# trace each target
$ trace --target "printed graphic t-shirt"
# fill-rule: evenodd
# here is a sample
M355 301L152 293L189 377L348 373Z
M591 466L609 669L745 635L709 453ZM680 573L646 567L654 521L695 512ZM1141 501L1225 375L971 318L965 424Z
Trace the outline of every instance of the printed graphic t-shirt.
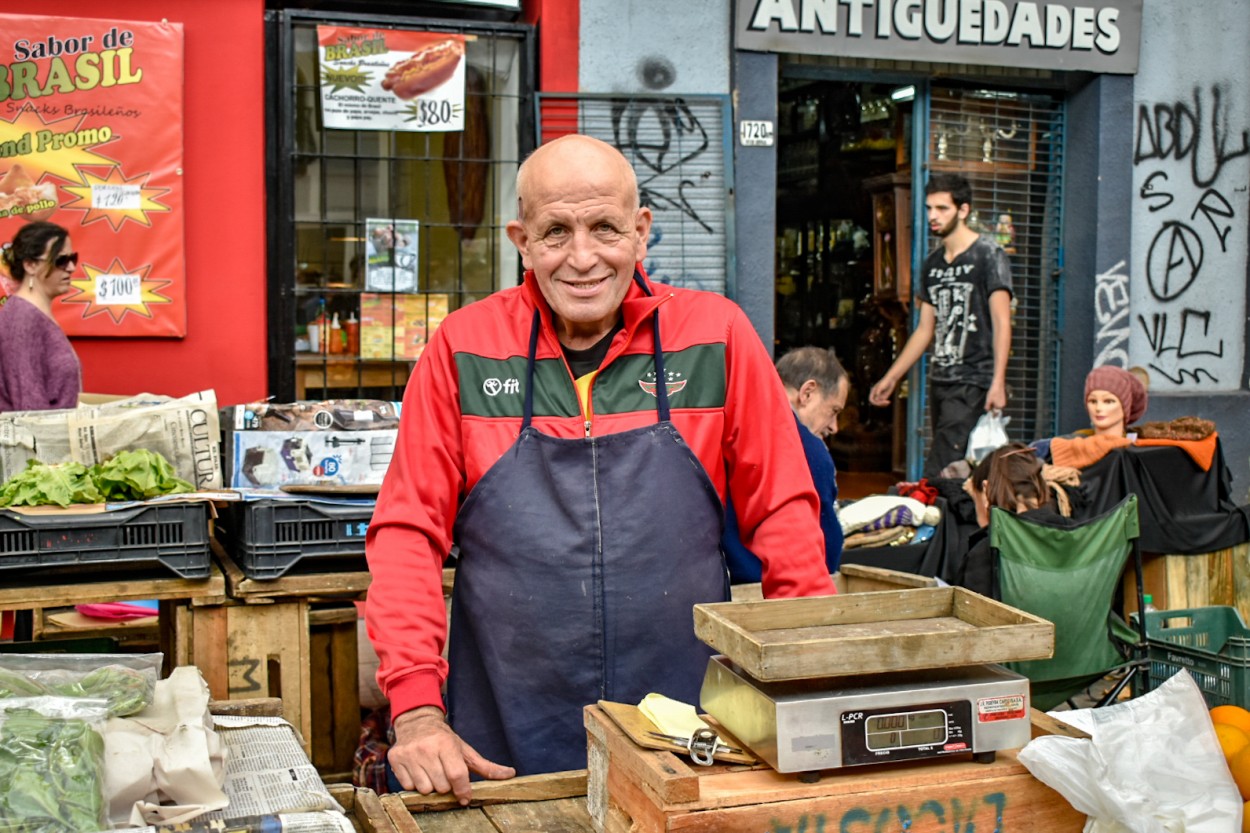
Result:
M989 300L991 293L1000 290L1013 292L1008 258L1001 246L983 234L949 264L945 259L945 249L940 246L924 260L924 277L917 297L935 307L935 335L928 377L934 382L972 384L988 388L993 380L993 344Z

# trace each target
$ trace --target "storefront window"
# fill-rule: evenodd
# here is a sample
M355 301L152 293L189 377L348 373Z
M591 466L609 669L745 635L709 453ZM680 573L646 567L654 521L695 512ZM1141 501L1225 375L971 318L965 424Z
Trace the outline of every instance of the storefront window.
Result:
M530 96L531 36L529 27L439 20L335 20L333 25L446 32L465 36L464 130L439 132L334 129L323 126L317 29L325 21L289 13L271 16L271 41L280 43L270 76L277 80L271 112L280 129L271 132L271 193L278 195L271 208L270 386L279 398L367 397L397 399L433 330L449 312L517 281L520 261L502 229L515 212L514 173L533 136Z

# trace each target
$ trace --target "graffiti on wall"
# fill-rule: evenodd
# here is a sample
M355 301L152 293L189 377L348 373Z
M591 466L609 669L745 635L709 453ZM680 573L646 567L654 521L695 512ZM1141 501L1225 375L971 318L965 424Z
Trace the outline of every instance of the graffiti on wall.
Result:
M1124 368L1129 367L1128 348L1130 329L1130 305L1129 282L1125 261L1121 260L1107 271L1096 276L1095 287L1095 320L1098 327L1095 338L1095 356L1094 366L1112 365Z
M1134 143L1134 274L1138 276L1131 286L1132 323L1129 340L1134 362L1147 367L1164 388L1196 392L1234 389L1240 385L1243 348L1248 182L1250 175L1250 121L1228 82L1193 87L1182 95L1138 103ZM1103 319L1103 301L1114 302L1114 287L1100 275L1095 289L1099 326L1096 352L1118 358L1116 318Z
M652 210L653 222L645 267L652 278L665 284L726 292L727 203L722 116L723 102L718 98L701 99L677 96L631 96L612 98L603 103L584 102L584 108L605 107L605 113L585 113L586 132L613 144L628 158L637 173L641 205Z

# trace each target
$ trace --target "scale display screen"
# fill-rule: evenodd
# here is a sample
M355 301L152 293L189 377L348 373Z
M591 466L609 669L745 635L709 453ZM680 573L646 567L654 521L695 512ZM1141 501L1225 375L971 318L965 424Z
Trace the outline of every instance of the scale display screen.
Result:
M866 764L887 761L917 759L972 752L973 730L971 705L966 699L871 709L842 711L840 718L842 765Z
M887 714L869 717L865 720L866 746L868 750L874 751L943 744L947 742L947 714L943 709L930 711Z

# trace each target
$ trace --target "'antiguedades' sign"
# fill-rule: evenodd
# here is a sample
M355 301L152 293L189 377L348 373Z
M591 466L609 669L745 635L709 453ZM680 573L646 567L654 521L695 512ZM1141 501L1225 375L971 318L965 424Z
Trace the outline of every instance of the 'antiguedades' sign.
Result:
M0 241L9 242L22 226L46 219L67 228L80 261L71 279L72 290L54 301L54 314L68 334L90 336L182 336L187 333L182 173L183 131L183 31L180 23L0 14Z
M1142 17L1142 0L1060 0L1054 3L1037 0L737 0L736 44L739 49L785 53L816 54L900 61L921 61L1131 74L1137 71Z

